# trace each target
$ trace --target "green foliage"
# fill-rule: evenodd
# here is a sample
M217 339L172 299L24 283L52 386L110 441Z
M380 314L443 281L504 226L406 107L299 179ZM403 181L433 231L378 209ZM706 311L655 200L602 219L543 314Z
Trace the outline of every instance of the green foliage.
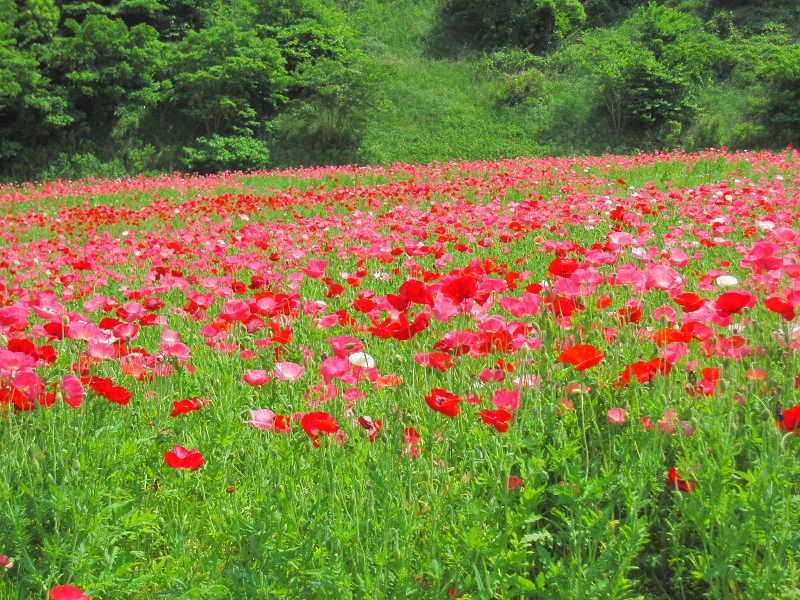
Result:
M376 115L390 106L382 91L393 70L383 65L363 60L348 64L328 58L321 58L313 62L306 62L298 68L294 83L300 93L277 124L278 145L305 148L307 153L304 162L298 154L294 158L306 164L315 159L325 158L327 162L336 162L354 158L354 153L360 144L367 124Z
M198 138L196 148L184 148L185 154L184 163L190 171L205 173L230 170L264 169L267 165L269 158L269 148L265 142L246 136L236 136L222 137L213 133L211 138Z
M448 24L449 28L458 30L462 36L470 36L477 47L500 47L507 46L524 48L533 52L543 52L584 23L586 18L583 6L578 0L492 0L488 2L479 0L448 0L443 8L442 17Z
M174 78L174 89L169 100L186 116L203 127L207 137L226 135L233 131L250 135L264 130L267 119L275 115L280 104L286 101L285 92L288 82L283 59L275 40L259 37L255 30L245 30L231 22L222 22L199 32L192 32L175 48L170 60L170 68Z

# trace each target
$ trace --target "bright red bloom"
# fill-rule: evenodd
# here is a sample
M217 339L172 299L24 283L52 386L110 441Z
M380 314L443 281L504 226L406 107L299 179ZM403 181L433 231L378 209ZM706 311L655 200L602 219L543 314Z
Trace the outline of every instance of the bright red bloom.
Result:
M726 317L731 315L740 313L744 308L748 307L753 299L751 295L745 293L734 291L730 291L722 294L716 300L717 313L722 317Z
M399 295L402 299L415 304L432 304L431 296L425 284L420 281L411 279L405 282L399 287Z
M696 485L692 482L687 482L679 475L676 468L673 467L669 469L667 476L667 484L671 487L676 488L681 491L687 493L693 490Z
M131 398L131 394L130 391L123 387L119 386L113 386L106 394L107 399L111 402L117 403L122 406L126 406L129 402Z
M174 408L170 416L175 417L181 414L185 414L193 411L200 410L205 403L196 397L173 402Z
M165 453L165 461L169 467L180 469L190 469L195 472L204 462L204 456L195 448L189 450L177 444L174 449Z
M452 418L458 415L460 411L458 404L460 400L460 396L441 388L432 388L431 394L425 396L425 401L431 409Z
M549 273L555 276L564 277L570 277L581 265L574 260L570 259L555 258L550 264L548 270Z
M50 600L90 600L89 596L85 595L81 589L77 587L69 585L60 585L51 589L49 593Z
M686 292L681 294L676 295L673 299L676 303L682 307L683 312L687 313L696 311L703 307L707 301L706 299L698 295L698 294Z
M479 415L485 423L494 427L499 432L503 433L508 431L509 427L507 422L513 420L513 415L506 410L502 409L493 410L485 409Z
M764 303L767 309L773 312L780 314L787 321L792 321L795 317L795 311L791 304L785 300L777 297L773 297L765 300Z
M325 412L314 411L306 414L302 417L301 426L309 437L313 440L314 447L319 447L317 440L322 433L335 434L339 429L338 423L333 416Z
M467 276L462 276L457 278L441 288L440 292L457 304L474 297L478 289L478 283L473 277Z
M518 487L520 487L524 484L523 480L519 477L515 476L509 476L507 486L510 491Z
M575 345L560 354L557 361L575 365L575 371L583 371L596 365L602 360L604 356L603 352L590 345Z
M583 306L575 302L572 298L560 296L556 296L552 298L546 298L544 301L550 310L557 316L569 318L573 313L573 312L583 310Z
M796 433L800 432L800 404L781 412L777 412L776 426L780 429L786 431L793 431Z
M655 358L647 362L641 361L626 365L626 366L617 383L617 387L622 387L631 383L631 376L635 377L638 383L647 383L653 380L656 374L668 375L672 367L664 358Z

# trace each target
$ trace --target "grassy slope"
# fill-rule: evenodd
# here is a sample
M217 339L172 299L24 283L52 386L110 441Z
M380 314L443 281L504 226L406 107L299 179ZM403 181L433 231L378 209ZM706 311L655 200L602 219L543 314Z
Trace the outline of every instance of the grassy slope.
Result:
M364 159L373 162L417 160L423 162L459 157L467 159L542 154L541 128L528 110L499 111L491 100L495 82L467 59L437 60L425 56L426 41L434 26L437 3L433 1L396 0L387 2L366 0L358 5L348 7L356 26L362 31L364 48L372 57L393 67L396 74L386 94L395 107L371 124L363 144Z

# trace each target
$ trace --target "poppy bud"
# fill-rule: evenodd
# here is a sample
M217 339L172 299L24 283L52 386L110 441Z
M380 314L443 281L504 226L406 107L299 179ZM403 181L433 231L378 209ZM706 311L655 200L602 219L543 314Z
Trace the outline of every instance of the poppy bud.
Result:
M157 519L158 526L162 528L166 527L166 523L162 516Z
M179 525L177 518L176 518L172 520L172 525L173 529L177 529Z
M766 409L763 409L759 416L761 420L765 422L771 419L772 417L772 413L768 408L764 408Z
M73 461L72 466L73 471L78 472L81 470L81 465L80 461L76 459L76 460Z

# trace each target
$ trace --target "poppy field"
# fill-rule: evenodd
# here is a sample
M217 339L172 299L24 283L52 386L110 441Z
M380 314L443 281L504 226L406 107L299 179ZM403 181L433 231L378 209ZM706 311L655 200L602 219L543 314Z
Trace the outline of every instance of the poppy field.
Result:
M781 153L685 153L293 169L288 171L31 184L0 190L0 600L319 598L791 598L800 587L800 368L800 154L790 148Z

